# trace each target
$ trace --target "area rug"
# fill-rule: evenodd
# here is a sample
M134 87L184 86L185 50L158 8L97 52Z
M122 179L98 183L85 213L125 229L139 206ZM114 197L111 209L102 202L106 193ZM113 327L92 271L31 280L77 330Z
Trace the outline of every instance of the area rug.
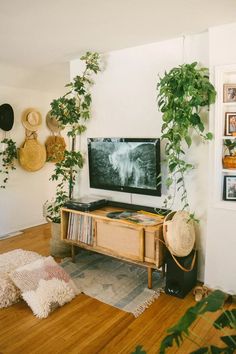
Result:
M79 291L100 301L131 313L137 318L157 298L163 290L164 282L161 274L155 270L153 273L153 289L147 289L147 269L142 267L93 252L80 250L76 257L76 263L71 262L71 258L67 258L62 261L61 265L64 269L73 279Z

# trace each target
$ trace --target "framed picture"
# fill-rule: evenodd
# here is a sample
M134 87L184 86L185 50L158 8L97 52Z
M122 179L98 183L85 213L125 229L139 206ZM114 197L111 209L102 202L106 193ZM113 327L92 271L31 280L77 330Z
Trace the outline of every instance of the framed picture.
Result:
M236 84L224 84L224 102L236 102Z
M223 196L224 200L236 201L236 175L230 176L224 176L224 187Z
M226 112L225 115L225 135L228 136L236 136L236 112Z

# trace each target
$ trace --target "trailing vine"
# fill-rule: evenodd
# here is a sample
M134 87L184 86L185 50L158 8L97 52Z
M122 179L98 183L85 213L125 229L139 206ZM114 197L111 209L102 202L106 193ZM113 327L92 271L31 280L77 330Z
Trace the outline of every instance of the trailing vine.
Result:
M0 151L0 161L1 159L0 175L2 172L3 176L3 180L0 186L0 188L1 188L5 189L9 178L9 173L11 170L15 170L15 159L17 159L17 151L16 144L13 140L8 138L4 138L0 143L0 147L2 144L4 147L3 151Z
M172 69L161 78L157 85L158 95L158 107L163 114L162 117L163 122L161 130L161 139L165 141L165 158L163 162L167 165L168 176L165 181L168 192L168 194L164 202L164 207L170 209L173 204L177 192L181 192L181 201L182 209L189 210L189 204L187 191L185 181L186 174L194 168L194 165L185 161L186 148L191 148L193 135L198 136L204 141L210 141L213 137L212 132L205 132L205 128L201 114L202 108L207 106L209 110L209 105L215 102L216 92L213 85L210 83L208 69L203 67L199 68L196 61L194 63L181 65ZM170 187L173 186L173 195L170 194ZM195 214L190 214L193 219Z
M52 202L46 204L46 217L51 221L58 223L60 222L60 209L68 198L69 200L73 195L73 189L79 170L83 167L84 159L80 151L76 151L76 137L82 134L86 129L86 122L90 119L91 115L90 111L92 99L90 89L93 84L92 75L97 74L100 70L100 54L88 52L79 59L85 62L85 69L82 75L78 75L67 85L70 89L65 95L51 102L51 115L57 119L62 128L69 128L67 134L70 140L70 150L66 150L63 160L55 164L55 168L50 180L54 181L58 181L55 198Z

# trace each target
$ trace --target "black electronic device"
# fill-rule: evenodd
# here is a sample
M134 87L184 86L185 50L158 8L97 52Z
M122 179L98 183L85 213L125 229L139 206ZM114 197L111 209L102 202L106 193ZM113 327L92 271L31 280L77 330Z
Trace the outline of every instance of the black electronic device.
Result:
M167 252L166 257L167 270L166 273L166 280L165 293L176 297L183 298L193 289L197 282L197 254L196 257L195 262L192 270L188 272L184 271L178 266L173 258L169 252ZM181 266L187 269L190 269L193 260L195 249L187 256L183 257L176 257L177 261L181 264Z
M86 211L84 212L95 210L103 207L107 205L108 201L109 200L103 199L101 199L94 197L87 196L89 197L84 197L77 199L72 199L65 202L64 207L75 210L82 211Z
M88 138L88 145L89 179L91 188L109 190L148 195L161 196L160 171L160 139L156 138Z

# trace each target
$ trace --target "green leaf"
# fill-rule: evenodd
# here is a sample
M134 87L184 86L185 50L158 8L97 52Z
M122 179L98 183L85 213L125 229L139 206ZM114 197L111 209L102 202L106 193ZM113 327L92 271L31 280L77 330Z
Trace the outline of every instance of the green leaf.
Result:
M168 177L165 182L165 183L168 189L172 184L173 182L173 179L170 177Z
M236 350L236 335L230 335L232 336L227 335L229 336L222 336L221 339L228 347L234 350Z
M164 354L166 353L166 349L173 346L174 344L175 343L176 343L178 347L179 347L183 340L181 333L177 332L166 336L164 339L161 343L159 354Z
M203 132L205 128L204 127L203 123L201 121L198 125L199 130L202 132Z
M146 354L146 351L144 351L142 346L138 345L135 349L135 351L130 354Z
M186 137L185 135L185 140L189 148L191 146L192 142L192 140L190 136L188 134Z
M199 313L200 314L202 314L206 312L214 312L221 308L223 305L227 297L225 293L219 290L215 290L202 300L201 301L200 303L204 305Z
M211 345L210 348L210 353L213 354L233 354L233 352L231 348L222 348Z
M195 351L194 351L189 354L208 354L209 352L209 348L207 347L202 347L204 348L200 348Z
M231 328L235 328L236 330L236 309L231 309L233 310L227 310L222 313L215 321L214 323L214 327L217 328L222 327L222 328L226 327Z
M213 134L210 132L209 131L206 135L207 140L212 140L213 138Z

